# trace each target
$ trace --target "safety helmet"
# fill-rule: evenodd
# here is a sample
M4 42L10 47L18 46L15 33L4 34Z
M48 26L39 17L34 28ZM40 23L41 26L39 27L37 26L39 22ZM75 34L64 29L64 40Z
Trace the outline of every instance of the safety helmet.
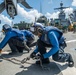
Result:
M41 23L35 23L33 24L35 25L31 26L30 31L31 31L36 35L39 33L37 32L42 33L43 33L44 27Z
M35 24L32 26L37 27L43 28L44 26L40 23L34 23Z
M3 31L5 32L9 30L10 28L11 30L11 26L7 24L4 24L2 28Z

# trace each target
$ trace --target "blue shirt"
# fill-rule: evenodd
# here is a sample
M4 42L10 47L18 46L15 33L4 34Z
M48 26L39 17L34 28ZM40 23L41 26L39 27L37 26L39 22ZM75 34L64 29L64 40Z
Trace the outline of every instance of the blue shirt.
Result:
M27 41L26 36L29 36L34 35L29 31L25 30L21 30L12 28L13 29L9 29L8 32L5 33L5 37L4 38L0 44L0 49L4 48L5 46L8 42L10 38L14 37L18 37L22 40L23 40Z
M56 31L49 31L47 34L47 41L48 39L47 43L46 41L42 39L42 41L46 43L47 45L48 43L52 45L52 48L49 50L50 51L44 54L43 55L44 58L47 58L55 54L59 49L59 42L58 38L60 38L60 34ZM37 53L38 51L38 47L35 47L37 48L33 51ZM42 36L44 36L43 34ZM40 39L41 39L41 38L40 37Z

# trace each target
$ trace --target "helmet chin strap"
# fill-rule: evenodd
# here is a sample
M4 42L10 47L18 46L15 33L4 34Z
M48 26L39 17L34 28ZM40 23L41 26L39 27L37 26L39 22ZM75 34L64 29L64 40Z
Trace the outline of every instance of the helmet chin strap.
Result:
M42 36L42 33L38 33L38 37Z

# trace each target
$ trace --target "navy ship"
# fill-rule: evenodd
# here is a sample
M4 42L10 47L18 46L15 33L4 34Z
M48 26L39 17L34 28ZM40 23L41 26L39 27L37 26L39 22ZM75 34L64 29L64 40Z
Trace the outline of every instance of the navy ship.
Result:
M51 18L51 24L54 23L53 25L57 27L66 27L70 25L70 23L69 19L66 19L66 15L63 9L70 8L68 7L63 7L63 4L61 0L60 7L58 8L54 8L54 10L57 10L61 12L58 14L58 18L57 18L53 20Z

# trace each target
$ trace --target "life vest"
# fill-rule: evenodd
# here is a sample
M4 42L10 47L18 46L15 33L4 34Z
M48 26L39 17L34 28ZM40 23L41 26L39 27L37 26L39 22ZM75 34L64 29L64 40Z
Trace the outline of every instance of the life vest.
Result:
M15 32L17 34L17 38L20 40L24 40L25 38L24 33L18 29L16 29L12 28L11 31L11 32Z
M45 43L50 44L49 38L48 35L49 32L54 31L56 34L57 32L58 38L57 36L58 40L62 37L63 33L57 28L52 26L48 26L44 28L43 34L40 39ZM50 36L50 38L51 38L51 37Z
M21 30L24 34L27 40L30 42L33 40L35 40L34 34L31 32L27 30Z

